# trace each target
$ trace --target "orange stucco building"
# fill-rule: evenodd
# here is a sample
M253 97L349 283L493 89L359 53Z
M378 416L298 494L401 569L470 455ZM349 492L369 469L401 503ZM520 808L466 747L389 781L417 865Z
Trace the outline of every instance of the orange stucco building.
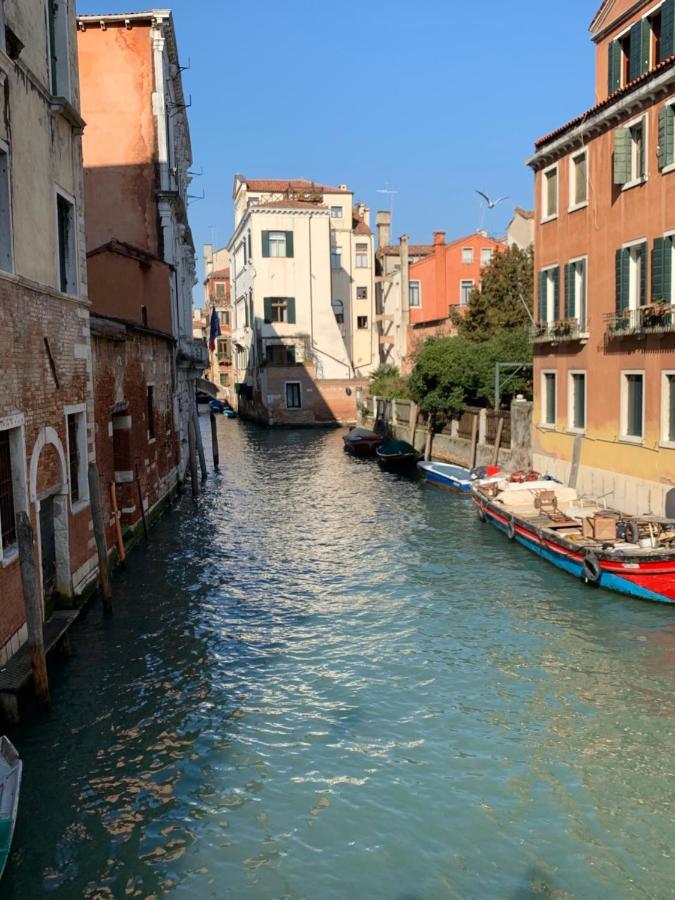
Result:
M606 0L590 25L597 48L597 105L535 143L535 152L529 163L535 172L536 228L535 232L536 322L533 330L535 399L533 445L533 466L575 484L581 492L605 496L609 504L633 513L675 514L675 308L673 301L675 213L675 0L655 4L646 0Z
M480 287L482 268L491 263L494 253L506 250L506 245L480 231L445 244L445 232L439 231L433 233L432 253L409 265L410 324L408 346L412 353L428 336L454 333L450 317L454 309L460 309L467 304L472 291Z

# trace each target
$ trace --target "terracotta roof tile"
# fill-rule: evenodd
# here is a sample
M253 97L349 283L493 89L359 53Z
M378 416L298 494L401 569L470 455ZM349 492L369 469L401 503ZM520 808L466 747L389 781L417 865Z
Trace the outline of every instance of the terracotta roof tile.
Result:
M624 97L628 95L638 87L652 79L667 69L675 65L675 54L664 60L649 71L641 75L623 88L613 93L606 99L552 132L537 140L534 145L537 149L545 145L583 122L591 116L603 110Z
M430 255L433 251L433 244L409 244L409 256L425 256ZM400 256L400 247L397 243L396 245L389 245L379 248L378 252L388 256Z
M254 179L245 181L248 191L259 191L265 193L284 193L288 191L319 191L325 193L352 193L348 189L338 188L319 184L303 179Z

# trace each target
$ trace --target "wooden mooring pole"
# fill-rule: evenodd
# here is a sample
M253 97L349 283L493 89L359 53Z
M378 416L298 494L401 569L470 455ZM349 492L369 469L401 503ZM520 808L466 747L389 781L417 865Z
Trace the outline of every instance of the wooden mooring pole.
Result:
M418 405L413 401L410 402L409 421L410 444L415 447L415 441L417 428L418 412Z
M492 461L492 466L497 465L498 462L499 452L501 441L504 422L504 418L500 416L498 419L496 435L495 439L493 456Z
M189 463L191 479L191 489L193 497L197 497L199 493L196 441L196 432L194 424L191 418L188 423L188 437Z
M470 468L473 469L476 465L478 440L479 428L479 418L478 414L474 414L472 424L471 452L470 463Z
M45 706L50 706L50 695L44 642L40 592L35 561L34 534L27 512L21 511L16 516L17 541L19 552L21 577L25 607L28 640L31 662L35 695L38 702Z
M210 421L212 444L213 464L216 469L219 467L219 453L216 416L212 411L210 414Z
M195 432L196 442L202 478L204 481L208 475L206 464L206 461L198 413L195 408L193 415L193 420Z
M99 579L104 611L108 613L112 612L112 588L109 569L107 548L100 488L99 471L96 463L91 462L88 467L88 477L91 512L99 566Z

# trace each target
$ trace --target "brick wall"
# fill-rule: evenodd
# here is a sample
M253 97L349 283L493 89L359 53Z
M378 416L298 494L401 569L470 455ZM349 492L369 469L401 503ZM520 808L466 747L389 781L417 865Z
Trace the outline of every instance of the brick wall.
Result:
M174 374L174 346L171 339L118 325L105 335L94 321L92 337L96 446L108 547L116 545L109 484L115 481L123 530L138 525L142 517L136 475L140 480L141 495L146 512L169 494L177 481L178 442L173 413ZM148 417L148 385L153 385L154 438L150 437Z

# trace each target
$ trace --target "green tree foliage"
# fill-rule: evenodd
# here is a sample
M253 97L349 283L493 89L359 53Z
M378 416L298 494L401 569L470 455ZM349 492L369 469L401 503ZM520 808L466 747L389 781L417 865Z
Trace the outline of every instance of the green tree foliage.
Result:
M457 311L453 317L459 336L475 341L484 341L494 337L502 332L514 329L528 329L531 323L527 310L533 310L533 290L534 272L533 253L531 249L523 251L513 246L503 252L495 253L492 262L482 270L482 287L473 291L466 308L461 312ZM528 345L524 360L532 359L532 348Z
M407 380L400 373L397 367L392 365L382 364L371 374L370 379L369 392L371 396L376 396L386 400L400 399L409 398Z

